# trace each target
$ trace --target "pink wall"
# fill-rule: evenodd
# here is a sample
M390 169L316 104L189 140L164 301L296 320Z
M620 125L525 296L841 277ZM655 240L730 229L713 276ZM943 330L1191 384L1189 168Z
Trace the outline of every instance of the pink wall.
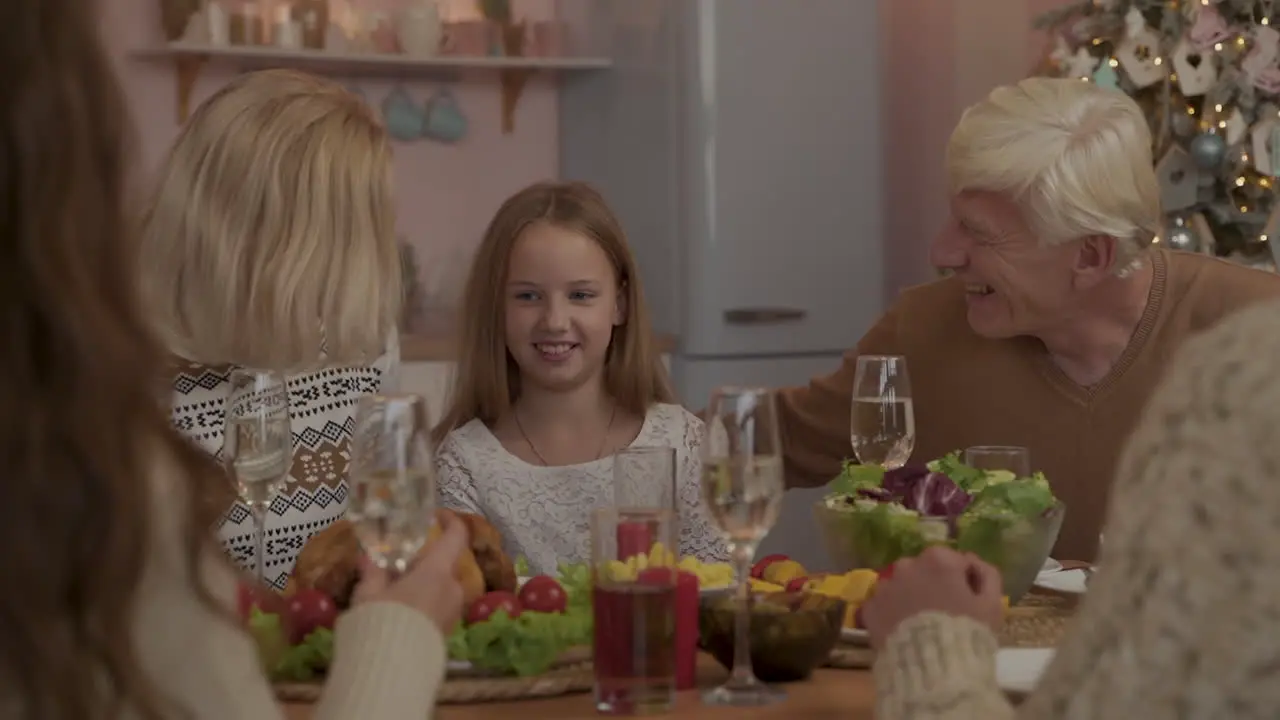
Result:
M554 79L539 75L527 86L517 111L515 133L503 136L500 125L500 89L494 73L466 74L450 85L469 122L470 134L456 147L426 141L395 145L395 174L399 191L400 231L418 247L422 265L440 265L429 262L434 258L451 258L470 251L501 201L527 183L558 175L557 111ZM106 33L112 43L135 118L144 170L154 169L177 134L174 73L169 62L128 57L128 50L156 46L162 41L159 19L159 0L105 0ZM191 103L193 107L235 74L232 68L206 66ZM376 79L358 79L350 84L361 88L369 102L377 106L396 82ZM441 83L431 79L403 83L415 100L422 101ZM536 11L537 4L521 5Z
M948 137L963 110L986 95L994 87L1022 79L1038 61L1044 45L1043 35L1029 32L1031 19L1046 9L1061 6L1066 0L881 0L880 11L885 53L884 99L886 210L886 301L891 301L903 288L935 277L928 263L928 246L933 236L946 221L948 211L943 162Z

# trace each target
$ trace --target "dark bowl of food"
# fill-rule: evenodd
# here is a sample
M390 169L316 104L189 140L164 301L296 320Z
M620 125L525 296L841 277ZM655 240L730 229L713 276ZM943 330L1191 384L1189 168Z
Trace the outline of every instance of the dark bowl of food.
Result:
M799 591L752 594L750 608L749 648L754 671L764 682L788 682L806 679L814 670L825 662L839 638L845 609L845 600ZM701 603L699 617L700 645L726 669L732 669L734 655L736 596L731 594L704 598Z

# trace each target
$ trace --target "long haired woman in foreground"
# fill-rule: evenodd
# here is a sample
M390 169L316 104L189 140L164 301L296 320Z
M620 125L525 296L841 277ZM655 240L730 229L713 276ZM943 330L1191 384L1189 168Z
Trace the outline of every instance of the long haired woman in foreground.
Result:
M205 501L227 482L203 454L171 433L157 386L165 370L163 355L141 318L135 294L135 251L123 215L126 115L121 95L97 34L97 7L88 0L8 0L0 8L0 223L0 433L6 477L0 563L0 673L5 717L45 720L208 718L220 720L278 717L280 713L259 667L253 643L233 620L236 575L215 548L209 530L220 508ZM443 670L442 627L451 627L461 611L461 590L449 570L464 541L462 528L449 527L411 572L391 585L378 571L365 575L357 606L338 624L336 659L317 718L425 718Z

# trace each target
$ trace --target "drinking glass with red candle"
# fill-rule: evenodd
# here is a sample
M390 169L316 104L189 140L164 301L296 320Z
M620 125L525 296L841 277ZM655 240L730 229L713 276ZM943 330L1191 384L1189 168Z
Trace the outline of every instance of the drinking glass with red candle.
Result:
M625 449L614 455L614 508L650 508L675 510L676 452L672 447L633 446ZM641 522L619 523L617 531L617 542L621 559L650 552L655 543L653 523ZM677 548L663 544L675 553Z
M592 544L595 696L597 709L600 713L620 715L649 714L668 711L673 704L676 685L676 602L678 572L673 557L646 557L643 564L637 561L629 564L618 543L619 527L632 524L648 528L654 542L672 548L677 541L677 525L674 511L662 508L606 508L593 512L591 527Z

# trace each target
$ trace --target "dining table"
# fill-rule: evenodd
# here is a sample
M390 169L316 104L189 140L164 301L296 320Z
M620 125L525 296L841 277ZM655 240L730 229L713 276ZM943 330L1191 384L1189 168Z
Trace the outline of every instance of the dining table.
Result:
M874 688L870 670L817 669L809 679L782 685L788 695L782 702L758 707L716 707L702 704L700 697L702 689L713 687L727 678L727 672L707 654L699 657L698 689L679 692L673 710L661 717L676 718L721 718L739 720L791 719L801 717L811 720L869 720L874 717ZM595 710L592 693L587 692L540 699L502 702L439 706L434 713L435 720L485 720L517 717L521 720L572 720L601 717ZM288 703L284 707L287 720L311 720L312 704Z

